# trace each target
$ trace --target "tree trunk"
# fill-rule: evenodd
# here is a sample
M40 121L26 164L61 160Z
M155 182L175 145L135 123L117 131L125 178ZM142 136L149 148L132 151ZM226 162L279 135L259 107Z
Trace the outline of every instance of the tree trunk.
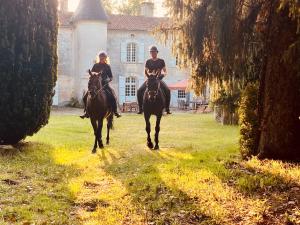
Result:
M291 159L296 159L300 158L300 122L299 118L300 114L300 87L299 62L299 49L296 48L292 56L291 54L288 62L284 61L286 51L291 44L295 43L298 37L296 34L296 22L291 20L288 16L288 10L273 13L270 30L271 34L269 40L267 52L267 57L266 68L264 76L263 94L261 104L263 110L261 111L260 132L258 150L260 158Z

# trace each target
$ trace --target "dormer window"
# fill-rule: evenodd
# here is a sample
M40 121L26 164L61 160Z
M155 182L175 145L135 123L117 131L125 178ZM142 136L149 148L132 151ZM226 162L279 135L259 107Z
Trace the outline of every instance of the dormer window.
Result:
M130 63L136 63L137 59L137 47L136 43L128 43L127 46L127 62Z

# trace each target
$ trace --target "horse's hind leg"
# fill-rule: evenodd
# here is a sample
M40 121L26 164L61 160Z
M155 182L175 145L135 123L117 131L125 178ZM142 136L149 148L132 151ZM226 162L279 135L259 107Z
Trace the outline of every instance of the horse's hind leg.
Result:
M151 150L153 147L153 145L150 134L151 132L150 116L151 115L144 115L145 120L146 124L146 131L148 136L147 137L147 145Z
M92 152L93 154L96 153L97 149L98 131L97 133L98 129L98 128L96 120L91 119L91 123L93 127L95 139L94 146Z
M113 114L111 114L107 119L107 131L106 144L109 145L110 143L110 129L112 129L113 125Z
M107 126L107 131L106 144L109 145L110 143L110 126L108 121Z
M161 115L158 115L157 117L155 131L155 145L154 149L157 150L159 149L159 135L160 129Z
M97 131L98 135L96 136L98 136L97 141L98 139L98 144L99 148L104 148L104 146L102 140L102 134L103 122L103 118L100 118L98 122L98 133Z

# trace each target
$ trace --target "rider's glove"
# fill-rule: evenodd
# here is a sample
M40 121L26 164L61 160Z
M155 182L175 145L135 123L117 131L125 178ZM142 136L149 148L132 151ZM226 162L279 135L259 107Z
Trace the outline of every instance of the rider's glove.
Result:
M162 74L158 76L158 79L161 80L164 78L164 74L163 76Z

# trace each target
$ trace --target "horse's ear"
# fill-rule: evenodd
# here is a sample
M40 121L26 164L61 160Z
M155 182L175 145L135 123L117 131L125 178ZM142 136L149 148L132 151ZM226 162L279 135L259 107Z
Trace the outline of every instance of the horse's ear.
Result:
M90 69L89 68L88 72L90 76L94 76L93 75Z

